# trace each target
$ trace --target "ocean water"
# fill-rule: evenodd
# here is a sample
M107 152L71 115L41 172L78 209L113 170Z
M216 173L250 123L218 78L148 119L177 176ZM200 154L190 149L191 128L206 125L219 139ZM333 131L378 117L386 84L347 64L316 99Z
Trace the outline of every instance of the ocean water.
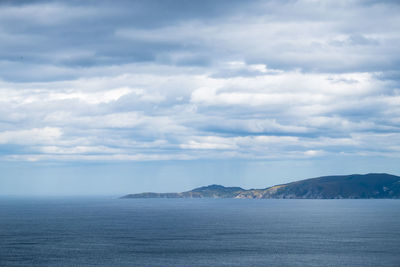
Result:
M102 198L4 198L0 199L0 266L400 266L400 200L257 200L235 199L124 199Z

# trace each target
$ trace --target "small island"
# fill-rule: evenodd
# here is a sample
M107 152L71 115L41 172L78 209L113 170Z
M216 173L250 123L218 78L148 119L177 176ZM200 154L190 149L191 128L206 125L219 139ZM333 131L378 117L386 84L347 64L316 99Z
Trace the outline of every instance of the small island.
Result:
M240 187L225 187L221 185L211 185L197 188L189 191L178 193L147 193L131 194L121 197L125 199L138 198L236 198L259 199L371 199L396 199L400 198L400 177L384 173L371 173L363 175L358 174L335 176L327 176L302 180L285 184L277 185L261 189L251 189L247 190Z

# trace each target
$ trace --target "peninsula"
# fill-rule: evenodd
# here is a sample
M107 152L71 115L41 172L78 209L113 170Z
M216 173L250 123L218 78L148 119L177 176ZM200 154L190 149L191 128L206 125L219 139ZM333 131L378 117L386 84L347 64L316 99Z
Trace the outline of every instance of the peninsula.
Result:
M247 190L240 187L226 187L219 185L211 185L197 188L189 191L178 193L147 193L131 194L121 197L126 199L133 198L240 198L263 199L356 199L379 198L400 198L400 176L398 176L382 173L372 173L363 175L357 174L337 176L327 176L302 180L285 184L277 185L261 189L251 189Z

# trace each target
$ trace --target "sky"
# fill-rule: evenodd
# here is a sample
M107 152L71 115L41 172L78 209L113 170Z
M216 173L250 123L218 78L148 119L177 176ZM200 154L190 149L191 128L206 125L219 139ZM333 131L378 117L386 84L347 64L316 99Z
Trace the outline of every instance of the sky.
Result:
M399 1L346 0L258 1L213 0L195 1L174 0L90 1L0 1L0 195L114 195L147 191L165 192L186 190L208 184L261 188L300 179L335 174L385 172L400 175L400 7Z

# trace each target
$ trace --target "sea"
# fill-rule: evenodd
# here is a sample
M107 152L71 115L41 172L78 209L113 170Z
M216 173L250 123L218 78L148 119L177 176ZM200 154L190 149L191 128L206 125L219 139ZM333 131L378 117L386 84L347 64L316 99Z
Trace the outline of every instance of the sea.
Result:
M14 197L0 197L0 266L400 266L400 200L295 200L273 199L258 200L248 199L120 199L113 197L77 197L73 198L43 197L22 198Z

